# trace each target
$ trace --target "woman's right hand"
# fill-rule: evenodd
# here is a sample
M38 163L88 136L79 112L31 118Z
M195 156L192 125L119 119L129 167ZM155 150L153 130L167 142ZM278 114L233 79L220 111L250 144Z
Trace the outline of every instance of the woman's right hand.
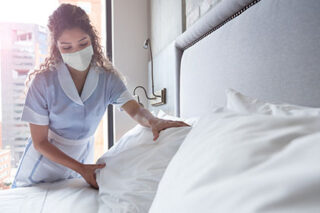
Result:
M79 173L86 181L89 184L94 188L97 189L99 188L97 183L96 180L96 175L95 171L96 169L100 169L106 166L105 162L104 164L82 164Z

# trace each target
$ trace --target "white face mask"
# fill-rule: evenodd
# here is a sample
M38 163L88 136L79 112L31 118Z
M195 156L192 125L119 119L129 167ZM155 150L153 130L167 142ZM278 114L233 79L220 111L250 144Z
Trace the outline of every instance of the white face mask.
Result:
M94 53L93 50L92 45L89 45L89 46L79 51L72 53L61 53L61 55L65 63L69 65L71 67L79 71L85 71L88 67L91 61L93 53Z

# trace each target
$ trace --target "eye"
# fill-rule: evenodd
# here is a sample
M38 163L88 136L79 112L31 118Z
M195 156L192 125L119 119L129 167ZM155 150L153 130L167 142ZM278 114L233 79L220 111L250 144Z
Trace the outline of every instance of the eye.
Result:
M70 47L66 47L68 48L63 47L62 49L64 50L68 50L72 48Z
M79 45L82 46L86 46L88 43L89 42L82 44Z

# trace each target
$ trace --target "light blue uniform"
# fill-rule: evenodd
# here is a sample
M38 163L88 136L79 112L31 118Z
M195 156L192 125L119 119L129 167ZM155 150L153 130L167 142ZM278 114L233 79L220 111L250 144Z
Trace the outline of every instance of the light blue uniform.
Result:
M109 104L114 104L118 110L123 111L121 106L128 101L134 98L128 91L125 85L117 75L111 72L106 72L103 68L96 66L93 62L90 68L80 97L65 63L61 62L49 71L44 72L36 75L31 84L28 90L21 118L22 121L40 125L49 125L48 141L56 146L62 151L71 157L83 163L93 163L93 152L94 134L100 121L106 110ZM48 182L77 177L81 177L78 173L60 164L53 162L44 156L34 148L31 136L29 136L27 145L20 161L18 169L11 188L31 185L42 182Z

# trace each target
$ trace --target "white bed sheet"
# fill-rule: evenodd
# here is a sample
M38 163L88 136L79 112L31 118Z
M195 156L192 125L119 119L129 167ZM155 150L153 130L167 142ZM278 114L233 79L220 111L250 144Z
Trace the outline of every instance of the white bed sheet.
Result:
M62 212L67 213L69 212L86 213L98 212L98 190L92 188L87 184L83 178L75 178L53 183L44 183L34 186L11 189L0 191L0 213L38 213Z

